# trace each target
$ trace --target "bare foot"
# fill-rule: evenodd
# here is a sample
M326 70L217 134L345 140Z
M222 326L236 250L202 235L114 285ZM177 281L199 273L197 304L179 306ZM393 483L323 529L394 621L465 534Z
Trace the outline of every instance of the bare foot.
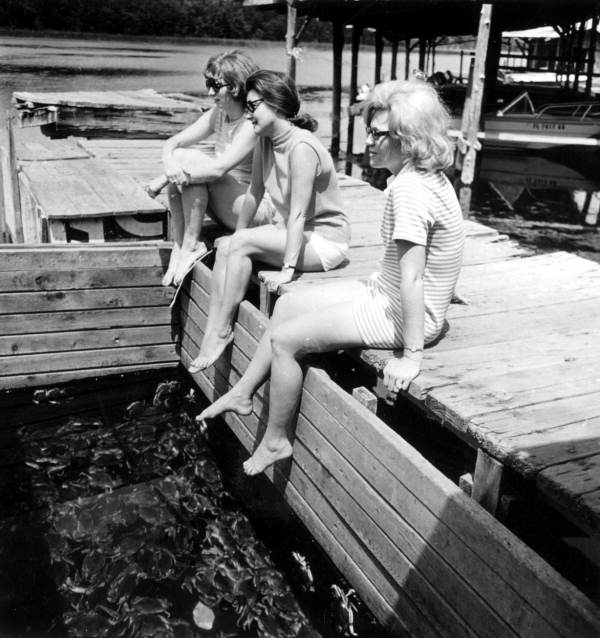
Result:
M150 197L155 198L169 182L169 181L165 174L153 179L144 186L145 191Z
M233 332L230 328L225 336L214 330L206 333L202 342L199 355L189 364L188 369L192 374L208 368L216 362L233 339Z
M244 472L248 475L255 475L261 473L271 465L278 461L291 457L293 452L292 444L285 438L283 439L278 439L268 442L262 441L254 453L243 465Z
M162 280L162 286L169 286L173 284L175 275L176 274L181 250L178 244L174 244L172 250L170 257L168 268Z
M200 422L205 420L214 418L225 412L230 411L240 415L249 415L252 411L252 399L238 390L234 387L226 393L204 410L200 414L196 416L196 422Z
M173 282L176 286L180 284L188 273L198 260L208 254L208 250L204 242L198 242L193 250L186 250L184 245L182 247Z

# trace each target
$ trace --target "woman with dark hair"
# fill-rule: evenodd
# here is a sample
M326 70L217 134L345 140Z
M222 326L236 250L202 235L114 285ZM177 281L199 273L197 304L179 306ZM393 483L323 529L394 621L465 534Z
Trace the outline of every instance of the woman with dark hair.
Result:
M294 81L282 73L264 70L252 74L246 82L248 118L258 139L253 156L252 179L239 215L235 234L219 241L212 276L212 285L206 330L198 355L190 365L190 371L195 372L207 368L217 360L232 339L232 320L249 284L254 258L282 269L273 280L275 286L291 281L295 271L315 271L328 270L339 266L345 258L350 238L349 223L343 211L342 198L332 157L312 133L316 128L316 122L310 115L299 113L300 101ZM254 228L249 227L266 191L276 211L278 223Z
M165 142L162 153L165 174L149 182L145 189L153 197L164 187L168 186L174 245L167 271L163 279L163 285L179 284L192 264L206 253L206 247L199 239L205 212L230 229L235 229L238 215L251 177L252 153L256 139L252 126L244 116L245 80L259 68L249 57L237 50L214 55L209 59L204 74L209 96L213 96L215 105L194 123ZM265 200L254 220L255 224L271 223L274 208ZM210 156L196 148L188 148L210 136L215 136L215 156Z
M293 291L279 297L270 322L247 369L237 384L198 416L197 420L212 418L228 410L245 416L252 412L252 394L270 376L268 423L264 436L254 453L244 464L245 473L258 474L275 462L291 456L293 450L289 428L301 395L303 376L298 360L303 354L358 347L402 348L402 354L389 360L384 369L384 383L391 391L406 390L420 370L424 346L440 336L460 269L464 237L462 213L453 188L443 171L452 164L452 146L447 136L449 117L434 88L422 81L408 82L390 82L376 86L365 111L369 156L372 167L389 169L394 176L388 190L381 229L384 251L381 267L368 281L350 281L307 287L305 291Z

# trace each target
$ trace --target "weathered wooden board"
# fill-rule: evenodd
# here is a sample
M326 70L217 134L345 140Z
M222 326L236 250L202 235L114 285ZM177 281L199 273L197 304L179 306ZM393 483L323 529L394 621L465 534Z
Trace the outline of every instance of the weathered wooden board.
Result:
M51 140L43 136L39 136L34 140L17 138L16 145L16 156L18 161L39 161L65 159L82 159L91 157L91 154L80 145L76 140L71 138L65 139Z
M55 160L22 164L22 171L44 217L50 219L62 219L163 212L163 206L144 192L135 181L125 174L117 172L107 163L96 158L83 159Z
M165 269L165 250L162 244L128 247L66 249L13 247L0 251L0 331L0 388L20 388L138 370L178 366L179 356L176 346L177 330L169 304L173 293L159 284Z
M86 108L124 110L142 110L174 112L199 111L203 110L198 105L192 102L173 99L162 95L152 89L141 89L129 91L87 91L65 92L37 92L19 91L13 93L13 99L18 102L47 105L68 106Z
M388 603L373 607L385 623L391 609L401 615L405 627L416 635L547 636L595 635L600 627L600 616L589 602L439 473L386 426L329 380L326 374L312 368L307 372L295 442L295 455L284 483L286 496L293 490L308 497L300 514L312 530L318 516L322 521L315 533L329 548L336 539L343 539L362 577L356 578L356 569L348 568L346 574L365 600L371 601L376 593ZM220 395L242 373L264 328L265 318L245 302L240 308L230 360L224 357L215 368L197 375L210 398ZM195 355L206 318L200 308L206 300L209 273L204 266L196 266L190 297L184 294L182 302L184 331L183 358L185 364ZM254 398L254 416L228 418L247 445L251 449L265 426L265 389Z

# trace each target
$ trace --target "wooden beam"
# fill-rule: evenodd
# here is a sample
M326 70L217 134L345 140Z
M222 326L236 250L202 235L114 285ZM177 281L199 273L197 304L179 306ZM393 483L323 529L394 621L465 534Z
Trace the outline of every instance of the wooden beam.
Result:
M362 31L362 27L354 25L352 33L351 58L351 71L349 95L348 123L347 130L346 160L345 173L350 176L352 170L353 138L354 136L354 116L350 111L350 107L356 98L358 85L357 81L358 71L358 57L360 45L360 40Z
M6 113L7 148L2 148L2 164L5 219L14 243L23 243L23 231L21 213L20 196L17 172L17 167L12 116L12 112L9 108Z
M588 51L587 77L586 82L585 92L588 96L591 95L591 89L594 72L594 68L596 52L597 30L599 21L599 17L595 16L592 21L592 25L590 35L590 39Z
M382 57L384 44L383 42L383 38L379 30L376 32L375 43L375 69L374 80L375 84L381 83L381 79Z
M503 465L480 448L477 453L477 457L471 494L472 498L493 515L496 513L500 496L500 488L503 471Z
M410 67L410 57L411 51L410 38L405 38L405 75L404 79L407 80L409 79ZM462 50L461 53L462 55Z
M340 123L341 103L342 81L342 58L344 43L344 26L342 22L333 23L333 85L332 108L332 125L331 146L330 151L333 158L339 157L340 143Z
M461 129L464 155L461 177L462 184L469 185L473 182L477 157L477 151L480 147L478 140L478 133L483 124L482 112L485 84L485 73L487 53L491 28L492 14L492 4L483 4L481 10L470 94L465 102Z
M293 53L293 51L296 45L296 22L297 12L295 0L287 0L287 19L286 42L287 64L287 74L295 80L296 74L296 59Z
M390 78L392 80L397 80L397 66L398 46L399 42L397 37L394 37L391 43L391 49L392 57L391 61Z

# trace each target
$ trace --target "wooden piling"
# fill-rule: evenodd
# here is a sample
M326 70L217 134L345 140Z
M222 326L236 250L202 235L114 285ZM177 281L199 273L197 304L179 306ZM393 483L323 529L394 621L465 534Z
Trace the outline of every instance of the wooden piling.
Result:
M351 58L351 72L349 94L348 120L347 133L346 159L345 172L347 175L351 175L352 169L353 140L354 134L354 114L349 110L356 97L357 92L358 62L358 57L360 45L360 40L362 31L362 27L354 25L352 33Z
M377 84L382 81L381 74L382 63L383 47L384 47L383 38L380 31L377 30L375 38L375 68L374 83Z
M341 102L342 80L342 58L344 43L344 24L340 22L333 23L333 84L332 107L332 125L331 146L330 150L332 157L339 158L340 142L340 124Z
M293 50L296 44L296 22L297 12L295 0L287 0L287 19L286 42L287 64L287 74L295 80L296 74L296 59L293 54Z

